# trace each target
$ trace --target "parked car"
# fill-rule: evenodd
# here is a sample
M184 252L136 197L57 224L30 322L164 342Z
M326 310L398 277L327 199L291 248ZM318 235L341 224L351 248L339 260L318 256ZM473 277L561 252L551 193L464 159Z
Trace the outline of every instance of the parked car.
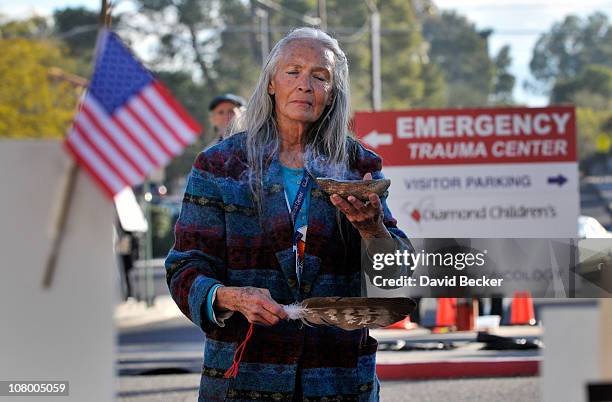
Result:
M578 219L578 237L583 239L586 238L612 238L612 233L607 230L603 227L599 221L592 217L583 215L580 215Z

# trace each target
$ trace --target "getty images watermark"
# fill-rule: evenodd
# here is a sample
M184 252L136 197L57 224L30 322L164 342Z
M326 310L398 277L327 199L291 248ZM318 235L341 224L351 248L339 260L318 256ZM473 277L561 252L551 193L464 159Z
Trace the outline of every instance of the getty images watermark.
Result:
M409 272L400 275L396 278L386 278L382 275L375 275L372 280L375 287L396 287L401 286L414 287L465 286L488 287L500 287L505 278L490 278L485 275L475 278L468 275L445 275L441 277L433 277L423 274L413 277L411 273L418 267L450 268L461 271L467 268L485 267L487 250L480 252L459 252L455 253L449 252L427 252L423 250L416 252L411 252L407 248L390 253L373 253L372 258L372 267L374 271L381 271L387 267L406 267Z
M441 238L411 239L409 243L396 239L379 239L362 244L362 294L369 297L393 297L397 296L416 297L512 297L516 291L529 291L533 297L549 298L584 297L612 297L612 239L543 239L525 238L521 239Z

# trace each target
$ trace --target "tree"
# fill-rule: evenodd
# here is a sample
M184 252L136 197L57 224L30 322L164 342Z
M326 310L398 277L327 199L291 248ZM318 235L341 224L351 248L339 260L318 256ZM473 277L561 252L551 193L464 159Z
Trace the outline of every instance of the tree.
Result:
M89 77L92 73L94 52L99 26L99 17L98 13L81 7L77 8L69 8L59 9L55 10L53 15L54 27L53 35L66 47L68 55L76 61L75 69L75 73L84 77Z
M440 70L428 63L426 49L415 14L410 2L400 0L376 1L381 20L381 60L382 104L383 109L434 106L441 106L444 90L444 81ZM349 72L351 84L351 99L353 110L370 109L372 84L371 72L370 15L366 2L356 2L348 0L327 0L327 29L339 42L349 60ZM285 12L274 12L271 19L273 25L285 28L273 35L273 40L278 40L291 28L304 25L295 15L316 15L317 2L312 0L285 0L280 2Z
M418 21L411 3L400 0L380 2L381 23L384 35L382 39L382 78L383 108L398 109L410 107L436 106L437 101L441 100L444 87L441 71L428 65L427 47L422 36Z
M498 104L513 104L513 99L512 92L516 81L514 76L508 71L512 61L510 54L510 47L505 44L499 51L494 60L495 71L494 82L494 87L492 97L493 103Z
M205 136L193 147L202 147L213 139L207 119L207 105L213 97L223 92L233 92L248 98L251 92L261 65L252 51L253 33L250 6L242 0L176 0L137 0L139 7L139 15L147 18L143 24L128 16L121 18L120 28L129 34L137 33L155 34L159 40L152 58L146 63L169 87L176 96L205 127ZM187 151L185 158L193 162L191 155Z
M204 73L199 74L208 92L231 91L249 97L261 67L261 46L262 36L258 25L261 21L257 9L265 9L268 13L270 31L268 35L271 46L292 28L305 25L301 17L316 14L317 4L316 0L284 0L271 3L271 8L267 8L259 2L234 0L220 2L212 0L138 0L142 11L156 25L160 38L159 52L153 64L159 70L161 66L176 65L179 61L185 61L180 65L192 67L197 64ZM382 21L382 55L383 107L390 108L442 105L444 82L440 69L427 63L426 50L415 15L410 4L399 0L379 3ZM354 109L370 108L371 89L369 19L369 12L365 3L346 0L328 0L327 4L328 30L338 38L349 59L352 93L352 104ZM211 11L206 24L188 22L194 17L182 15L195 9ZM185 41L190 24L195 30L195 36L203 41L198 47ZM175 20L168 22L167 15L173 15ZM205 63L197 62L197 53Z
M487 38L491 31L479 32L466 18L454 12L444 12L426 16L423 25L423 35L430 45L429 56L432 61L441 67L448 85L447 105L464 107L471 106L482 106L487 104L489 96L494 90L495 66L488 53Z
M539 89L550 96L550 103L571 103L577 106L577 124L579 143L579 155L581 159L595 151L596 138L601 135L612 136L612 131L608 125L612 118L610 111L612 107L612 30L607 16L600 12L596 12L584 19L572 15L568 16L561 22L554 24L549 32L542 35L537 41L530 64L530 70L540 85Z
M84 58L91 60L95 46L99 24L99 17L98 13L82 7L72 8L67 6L67 8L55 10L53 16L55 32L67 46L72 57Z
M271 46L293 28L305 25L303 16L316 16L317 0L277 0L271 3L239 0L137 0L140 14L146 16L146 22L139 24L132 18L122 18L121 29L133 32L155 33L159 39L155 54L147 63L200 121L206 123L206 105L211 98L220 92L234 92L249 98L261 69L262 57L262 41L267 37ZM409 2L396 0L379 3L382 27L382 52L383 108L396 108L442 106L444 102L445 82L440 68L428 60L418 21ZM369 11L365 2L355 2L351 0L327 0L328 31L339 40L349 59L353 110L369 109L371 104L371 61L369 27ZM176 160L167 171L169 177L186 172L193 161L194 153L207 141L202 141ZM266 7L261 3L268 4L268 20L262 21L259 10ZM261 22L268 22L269 32L265 36L261 34Z
M246 98L249 97L261 69L261 53L254 34L249 28L253 26L253 18L250 6L239 0L227 0L220 3L219 16L223 19L223 26L219 35L220 43L213 64L213 69L218 75L217 84L221 92L229 92L238 94Z
M421 78L425 84L424 89L423 98L420 102L416 102L414 106L426 108L437 108L445 106L446 102L447 84L444 78L444 73L440 67L437 64L429 62L425 64L424 63L421 74Z
M130 27L151 34L157 34L159 38L158 54L154 64L171 66L175 65L188 66L189 71L193 65L197 70L196 78L200 80L211 93L218 93L218 87L215 81L215 74L212 66L216 49L219 45L215 29L221 27L221 21L213 16L218 15L219 2L210 0L135 0L139 7L138 11L148 18L147 24ZM132 23L124 19L123 23Z
M588 65L575 77L562 80L557 80L551 94L551 103L572 103L584 107L589 107L598 110L608 110L612 109L612 68L600 65Z
M0 21L0 39L22 38L39 39L49 36L51 33L51 29L46 18L37 16L22 20L16 20Z
M63 138L74 114L80 89L67 81L54 79L49 73L52 67L64 67L69 70L71 61L57 45L50 41L20 38L0 39L0 80L3 84L0 88L0 132L4 138Z
M574 79L588 66L594 64L603 66L612 67L612 32L607 16L600 12L596 12L585 19L572 15L567 16L561 23L555 23L550 31L540 36L535 46L530 64L530 71L540 84L540 90L545 93L552 94L556 83Z
M596 143L598 135L605 135L612 139L612 111L608 110L594 110L590 108L577 107L576 112L579 160L582 160L596 151Z

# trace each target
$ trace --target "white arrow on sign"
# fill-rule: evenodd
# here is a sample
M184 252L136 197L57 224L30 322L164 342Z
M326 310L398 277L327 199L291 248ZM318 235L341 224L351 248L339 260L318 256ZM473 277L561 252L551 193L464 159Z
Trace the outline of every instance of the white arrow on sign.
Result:
M378 133L375 129L363 137L363 141L367 144L376 149L379 145L391 145L393 142L393 138L392 134L386 133Z

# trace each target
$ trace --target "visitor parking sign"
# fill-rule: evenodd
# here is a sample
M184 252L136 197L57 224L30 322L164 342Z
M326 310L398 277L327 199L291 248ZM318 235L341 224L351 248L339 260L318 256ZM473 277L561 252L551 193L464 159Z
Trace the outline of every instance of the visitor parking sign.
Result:
M354 119L355 132L362 143L384 159L384 174L392 181L388 203L402 228L413 237L471 237L484 236L507 237L576 237L579 206L575 113L574 107L549 107L545 108L501 108L358 112Z

